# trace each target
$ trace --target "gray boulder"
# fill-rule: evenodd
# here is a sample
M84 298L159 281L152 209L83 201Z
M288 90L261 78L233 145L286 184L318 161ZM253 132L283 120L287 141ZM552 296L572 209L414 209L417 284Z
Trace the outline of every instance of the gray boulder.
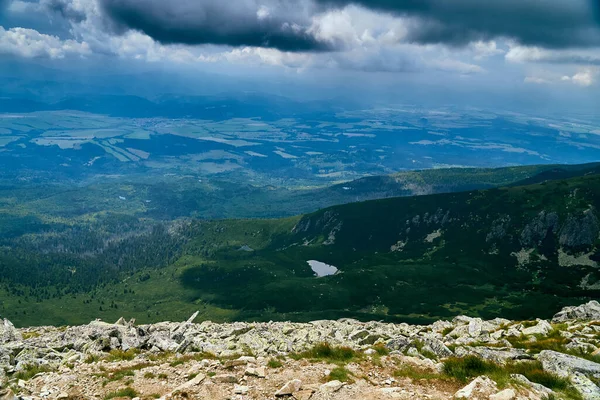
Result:
M386 344L386 346L389 350L394 351L398 351L402 352L404 351L412 345L412 341L408 338L405 336L401 335L389 340Z
M588 375L600 374L600 364L577 357L549 350L544 350L539 354L538 359L542 364L544 370L565 378L574 373L580 373Z
M600 319L600 303L594 300L587 303L579 306L565 307L561 311L554 315L552 322L559 323L574 320L595 320Z
M570 378L571 383L575 389L579 392L584 400L600 400L600 388L594 384L591 380L584 375L579 373L574 373Z
M524 328L521 332L525 335L546 335L553 330L552 326L546 321L544 320L540 320L537 325L528 328Z
M525 350L510 348L499 348L477 347L470 347L467 346L463 347L456 348L456 354L458 357L475 356L490 361L501 364L505 364L509 361L531 359L531 356L527 354Z
M424 338L423 342L427 348L439 358L445 358L453 356L454 354L444 343L437 339L433 338Z
M6 343L14 341L22 341L22 336L16 329L12 323L8 319L4 319L0 324L0 344Z

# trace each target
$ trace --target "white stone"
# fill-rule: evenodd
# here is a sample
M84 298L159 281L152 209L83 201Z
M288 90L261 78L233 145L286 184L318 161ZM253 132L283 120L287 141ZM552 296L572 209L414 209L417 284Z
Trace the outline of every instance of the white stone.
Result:
M249 387L247 386L239 385L235 385L234 388L234 394L238 394L245 395L249 392Z
M475 394L485 394L489 392L490 394L496 391L496 383L489 378L485 376L480 376L474 380L465 387L460 390L455 394L454 398L463 398L467 399L471 398Z
M516 392L512 389L506 389L502 391L492 395L489 398L489 400L514 400L516 397Z
M346 384L337 380L333 380L335 381L328 382L320 386L319 390L322 392L327 393L332 393L336 392L342 388L342 387Z
M299 379L295 379L293 380L288 382L280 389L275 393L275 396L279 397L292 395L294 393L299 391L302 387L302 381L298 380Z

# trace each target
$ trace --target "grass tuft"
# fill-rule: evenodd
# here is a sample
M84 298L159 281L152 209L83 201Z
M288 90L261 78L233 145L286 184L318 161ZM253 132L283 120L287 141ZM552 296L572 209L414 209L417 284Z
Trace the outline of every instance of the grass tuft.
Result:
M267 365L269 368L273 368L273 369L277 368L281 368L283 365L283 363L279 360L272 358L268 361Z
M351 377L352 377L352 373L345 368L343 367L335 367L330 373L327 377L327 381L332 381L337 380L341 382L345 382L350 383L353 381Z
M464 358L458 358L454 357L446 359L443 363L443 371L446 375L465 383L467 380L481 375L485 375L499 372L500 368L497 364L483 360L474 356L468 356Z
M133 398L138 397L138 394L136 390L130 387L128 387L114 392L108 393L104 398L104 400L110 400L116 398L124 398L122 397Z
M120 361L130 361L134 359L140 352L138 349L130 349L126 351L124 351L120 349L115 349L110 351L108 358L107 356L107 361L111 362Z
M321 343L304 352L291 354L290 357L296 360L305 359L316 361L323 361L336 364L345 364L362 358L362 355L348 347L336 347L326 343Z
M26 381L29 380L39 373L44 373L53 371L53 369L47 366L31 365L26 365L24 370L18 372L13 375L13 378L17 380L22 380Z

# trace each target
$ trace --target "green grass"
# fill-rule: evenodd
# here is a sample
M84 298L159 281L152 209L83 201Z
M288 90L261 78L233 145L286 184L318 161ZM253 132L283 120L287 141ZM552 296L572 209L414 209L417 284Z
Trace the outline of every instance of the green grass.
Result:
M147 363L142 363L131 366L118 368L105 371L97 376L105 378L102 385L107 385L108 383L121 380L127 377L131 377L135 376L135 372L151 366L151 364Z
M297 360L304 359L308 359L312 361L321 361L336 364L345 364L362 359L363 355L348 347L340 347L332 346L327 343L321 343L306 351L299 353L290 354L290 358Z
M37 332L26 332L22 333L22 337L25 341L26 340L33 338L37 338L41 336L41 334Z
M480 358L473 356L469 356L464 358L449 358L443 361L443 371L445 375L463 382L465 382L470 379L481 375L485 375L497 373L501 371L500 366L494 363L486 361Z
M439 373L426 370L412 366L404 365L394 371L394 376L401 378L408 378L415 381L422 380L442 380L446 378L445 376Z
M267 366L270 368L276 369L277 368L281 368L283 365L283 363L279 360L272 358L268 360Z
M386 356L390 354L390 352L388 348L383 344L379 344L372 347L376 352L377 355L380 356Z
M133 398L138 397L138 394L136 390L130 387L128 387L114 392L108 393L104 398L104 400L111 400L111 399L124 397Z
M17 380L22 380L26 381L29 380L39 373L44 373L51 372L54 370L48 366L30 365L26 365L23 370L15 373L12 377Z
M353 381L352 378L352 373L349 371L344 367L337 367L333 369L327 377L327 381L332 381L337 380L337 381L350 383Z
M99 362L102 358L100 355L94 354L90 354L85 358L84 362L88 364Z
M511 374L519 374L523 375L532 382L540 384L559 393L563 393L573 399L579 399L578 394L567 379L559 377L551 373L544 371L541 362L533 361L512 362L505 365L501 365L472 356L462 358L452 358L446 359L443 363L443 374L460 382L465 383L474 378L484 375L488 376L497 383L501 389L512 383Z
M111 362L122 361L130 361L134 359L140 352L138 349L130 349L126 351L124 351L120 349L113 349L115 350L111 350L107 358L107 361Z

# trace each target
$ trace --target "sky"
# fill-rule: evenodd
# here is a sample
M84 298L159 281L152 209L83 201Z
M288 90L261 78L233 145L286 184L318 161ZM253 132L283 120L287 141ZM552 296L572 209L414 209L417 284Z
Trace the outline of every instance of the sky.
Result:
M162 69L174 74L217 73L223 76L252 79L257 85L273 86L275 81L295 82L300 86L307 81L315 87L352 87L355 93L376 87L381 93L410 88L431 86L457 95L467 90L489 96L530 96L531 101L562 101L570 107L587 106L599 99L600 79L600 0L234 0L0 0L0 59L18 60L19 64L45 65L72 71L85 71L118 68L133 71Z

